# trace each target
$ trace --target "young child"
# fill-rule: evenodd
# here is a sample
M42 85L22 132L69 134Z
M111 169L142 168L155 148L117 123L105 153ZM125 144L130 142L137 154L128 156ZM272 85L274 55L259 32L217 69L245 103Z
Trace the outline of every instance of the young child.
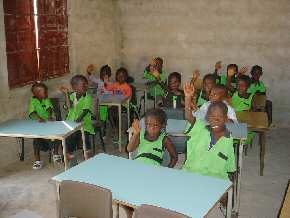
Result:
M251 84L248 90L248 92L252 94L265 95L266 93L266 88L263 82L259 80L261 79L259 78L263 75L263 71L261 66L256 65L254 66L253 66L250 73L252 77L251 78Z
M82 75L75 75L71 80L71 86L73 90L73 93L69 94L67 88L61 86L61 91L65 94L66 102L66 106L69 110L66 120L85 123L84 124L86 150L84 156L85 154L85 160L89 158L91 154L91 146L89 138L89 134L95 134L95 132L92 121L93 113L93 100L92 96L87 93L88 85L88 81L86 77ZM82 139L80 130L67 138L67 146L68 150L67 155L69 160L74 158L73 153L79 146Z
M236 164L233 143L233 139L226 128L225 124L228 120L227 113L227 105L221 101L213 102L209 107L206 116L206 120L209 125L207 125L204 121L197 118L192 115L192 110L191 99L195 91L193 86L188 83L184 85L186 119L190 122L191 126L187 134L191 137L187 143L187 157L183 169L192 172L224 179L229 179L236 170Z
M162 105L163 107L172 108L183 108L184 106L184 95L183 90L180 90L181 78L181 74L177 72L174 72L170 74L168 78L168 90L169 90L167 94L163 99L163 103Z
M93 65L89 65L87 69L88 79L90 81L96 85L97 87L98 94L103 94L106 90L106 86L110 84L111 72L111 67L107 65L102 66L100 69L100 78L98 78L94 75L93 74L94 67Z
M199 93L197 93L198 98L197 99L197 106L200 107L205 103L209 101L209 99L210 93L212 89L216 84L216 80L215 76L211 74L208 74L203 77L203 85L202 90L199 91Z
M171 168L174 167L177 161L177 154L174 146L171 141L167 136L165 131L167 118L165 112L161 109L157 108L155 109L149 109L145 114L145 130L141 130L140 124L138 120L134 120L132 125L133 131L133 135L130 141L127 146L127 151L131 152L138 148L138 152L137 157L134 159L148 164L160 166L163 160L164 151L166 148L170 155L170 162L167 166Z
M245 75L245 74L248 70L248 67L242 67L239 72L238 70L238 66L235 64L229 64L227 68L227 74L226 85L230 93L231 97L232 95L235 91L237 87L237 81L240 76Z
M33 96L31 97L28 110L29 118L33 120L37 120L40 122L52 121L54 120L53 115L53 106L51 101L48 97L47 93L48 89L46 85L43 83L39 82L33 84L31 89ZM45 151L46 151L51 148L54 148L53 153L54 151L53 160L55 162L61 162L62 158L61 155L58 154L58 150L59 144L53 141L45 139L34 139L33 142L35 161L33 165L33 169L41 169L43 166L43 161L40 160L40 150Z

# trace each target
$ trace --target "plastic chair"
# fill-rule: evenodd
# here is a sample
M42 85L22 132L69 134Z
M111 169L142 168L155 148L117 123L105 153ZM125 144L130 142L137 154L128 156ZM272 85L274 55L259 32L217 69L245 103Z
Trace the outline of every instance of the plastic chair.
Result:
M162 208L154 206L148 205L143 204L135 210L134 217L135 218L189 218L189 216L167 209Z
M69 181L61 181L59 188L59 197L58 206L59 218L77 217L82 218L113 218L112 203L112 194L110 190L97 186L79 182Z

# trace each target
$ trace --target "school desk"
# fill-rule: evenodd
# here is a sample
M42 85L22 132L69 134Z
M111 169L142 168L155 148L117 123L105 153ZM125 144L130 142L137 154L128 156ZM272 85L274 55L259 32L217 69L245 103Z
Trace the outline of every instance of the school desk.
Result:
M30 120L10 120L0 124L0 136L4 137L27 138L38 138L54 140L61 140L62 142L63 151L65 166L65 170L67 169L68 163L66 156L66 144L65 139L76 131L81 130L82 134L83 146L84 152L86 149L84 132L82 123L78 123L69 121L55 121L41 122Z
M232 202L232 183L229 181L200 175L179 170L162 167L148 165L140 162L106 154L100 154L52 178L58 184L64 180L69 180L81 182L99 186L111 190L114 201L118 204L124 205L135 208L143 204L147 204L157 206L168 209L196 218L200 218L206 216L211 209L217 204L222 196L227 192L229 197L228 202ZM229 203L227 209L227 217L231 216L231 203Z
M127 109L127 113L128 125L129 128L130 124L130 100L129 98L122 95L117 95L105 94L99 96L99 105L113 106L117 106L118 108L118 114L119 118L118 121L119 131L118 129L119 137L118 145L120 153L122 150L122 115L122 105L126 105Z
M146 112L148 107L147 106L148 98L147 94L148 90L148 86L146 84L140 83L133 83L132 85L135 87L137 92L143 92L144 94L144 115L145 113Z
M254 98L254 102L256 109L263 111L265 111L266 102L267 98L266 95L256 95Z
M290 181L289 179L288 183L285 193L282 206L280 209L278 217L281 218L289 218L290 214Z
M266 139L266 133L269 129L268 124L268 117L266 113L264 112L252 112L244 111L242 112L237 112L236 114L239 121L247 124L250 131L258 132L259 134L260 154L260 176L263 176L264 164L265 153Z

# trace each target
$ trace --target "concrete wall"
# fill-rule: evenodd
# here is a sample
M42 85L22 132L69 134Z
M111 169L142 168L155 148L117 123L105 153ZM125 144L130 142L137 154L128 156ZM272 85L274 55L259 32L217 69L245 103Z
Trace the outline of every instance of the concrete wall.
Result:
M114 14L115 6L112 0L68 0L69 22L70 63L71 74L67 76L51 80L45 82L49 88L50 95L57 94L58 87L62 84L68 83L72 75L76 73L84 73L87 65L91 63L95 64L97 68L106 63L111 65L114 70L119 61L118 58L117 33L118 28ZM0 122L10 119L24 117L29 99L31 95L30 90L30 86L9 90L8 85L8 78L6 52L5 32L3 10L3 4L0 0L0 89ZM18 146L15 139L5 138L1 138L0 143L1 150L0 155L0 167L17 160ZM26 147L26 155L31 155L32 151L31 140L27 140Z
M145 0L118 0L118 6L121 16L120 22L122 39L121 59L135 76L140 79L144 68L152 56L160 56L164 58L166 72L178 71L182 73L184 80L190 76L194 68L199 68L203 74L212 72L216 61L221 60L225 66L230 63L236 63L240 66L245 65L251 66L257 64L263 66L264 70L263 79L268 87L268 93L274 104L274 115L275 123L282 125L290 125L290 99L288 95L290 84L290 0L248 0L240 1L222 0L218 1L202 0Z

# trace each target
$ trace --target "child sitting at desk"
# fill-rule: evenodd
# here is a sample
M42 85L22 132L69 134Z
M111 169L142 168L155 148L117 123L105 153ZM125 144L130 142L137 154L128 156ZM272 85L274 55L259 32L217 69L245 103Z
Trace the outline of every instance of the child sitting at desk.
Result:
M181 74L177 72L174 72L170 74L168 78L168 90L169 90L165 98L163 98L163 102L162 106L164 107L171 108L183 108L184 106L184 95L183 90L180 90L181 78Z
M88 85L88 81L86 77L82 75L75 75L71 80L71 86L74 92L70 94L68 93L68 89L64 87L61 87L61 91L65 94L66 106L69 110L68 114L66 119L70 121L83 122L84 126L83 126L85 133L85 138L86 150L84 154L86 160L89 158L91 151L91 147L89 137L90 134L95 134L95 132L92 121L93 113L93 100L92 96L87 93ZM73 152L78 148L82 140L81 131L77 131L77 132L68 137L66 142L67 146L68 152L67 151L68 161L74 158Z
M101 94L105 92L106 90L106 86L110 84L111 72L111 68L109 65L105 65L100 68L100 78L98 78L94 75L93 74L94 67L93 65L89 65L87 69L88 79L91 82L95 85L96 85L97 90L98 94Z
M29 118L34 120L38 120L40 122L52 121L54 120L53 115L53 106L51 101L48 97L47 94L47 90L48 90L47 86L43 83L38 82L33 84L31 90L33 94L33 97L31 97L28 110ZM58 153L58 149L59 145L57 142L45 139L34 139L33 142L35 161L33 165L33 169L41 169L43 166L43 161L40 160L40 150L45 151L49 149L54 147L53 153L54 151L53 160L55 162L61 162L62 158Z
M191 98L194 94L195 90L193 86L188 83L184 85L185 101L185 115L191 126L187 133L191 137L187 143L187 157L183 169L192 172L224 179L229 179L229 176L236 171L236 164L233 143L233 139L226 128L225 124L228 120L227 113L228 108L226 104L220 101L211 103L206 114L206 120L209 124L208 126L204 121L197 118L192 115L192 103Z
M209 99L210 93L212 89L216 84L216 80L215 76L211 74L208 74L203 77L203 86L201 91L200 89L198 94L197 92L197 106L200 107L205 103L209 101Z

